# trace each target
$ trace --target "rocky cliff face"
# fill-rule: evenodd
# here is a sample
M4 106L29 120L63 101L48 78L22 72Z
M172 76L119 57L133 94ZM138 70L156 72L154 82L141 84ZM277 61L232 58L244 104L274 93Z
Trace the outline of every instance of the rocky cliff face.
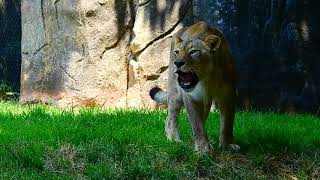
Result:
M148 89L155 84L166 86L168 60L171 34L183 26L182 22L190 7L188 1L181 0L175 1L116 1L102 0L82 1L74 0L69 1L61 0L50 1L44 0L23 0L22 5L22 68L21 101L50 101L64 107L93 105L111 107L150 107L155 106L148 96Z
M237 62L241 77L238 88L240 98L238 103L244 107L270 108L295 112L301 109L316 112L318 108L319 100L320 74L315 67L320 67L319 60L319 36L318 13L315 7L319 7L319 3L315 1L279 0L265 1L255 0L247 1L195 0L191 1L183 0L172 1L168 0L88 0L22 0L22 68L21 101L31 101L38 100L51 101L62 107L79 106L136 107L155 107L148 95L148 90L156 84L166 88L168 62L171 37L177 30L196 21L203 20L219 28L225 33Z

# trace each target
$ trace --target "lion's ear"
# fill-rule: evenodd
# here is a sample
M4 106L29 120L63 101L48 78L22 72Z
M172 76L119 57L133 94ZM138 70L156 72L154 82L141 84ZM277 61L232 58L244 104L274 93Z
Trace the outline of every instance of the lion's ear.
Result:
M211 48L211 50L215 51L220 47L221 43L221 38L215 35L210 35L205 39L205 43Z

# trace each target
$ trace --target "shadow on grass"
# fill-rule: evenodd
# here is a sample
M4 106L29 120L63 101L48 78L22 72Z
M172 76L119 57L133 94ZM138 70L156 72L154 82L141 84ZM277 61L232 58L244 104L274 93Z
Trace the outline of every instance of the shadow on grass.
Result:
M292 141L285 136L278 136L274 137L270 136L269 137L261 136L257 136L253 139L250 139L250 142L246 141L247 140L238 139L237 141L241 147L241 152L245 153L250 152L257 152L265 154L268 153L286 153L291 152L296 153L298 154L303 153L311 155L315 153L315 152L320 153L320 141L316 140L312 141L305 145L302 141L300 144L296 143L292 143Z

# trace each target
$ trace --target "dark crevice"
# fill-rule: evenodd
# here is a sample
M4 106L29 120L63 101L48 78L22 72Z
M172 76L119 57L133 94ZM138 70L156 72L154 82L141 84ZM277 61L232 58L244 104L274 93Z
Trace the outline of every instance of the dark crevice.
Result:
M116 47L117 47L117 46L122 39L124 37L128 30L125 30L125 31L121 33L118 37L117 41L113 44L112 45L105 48L104 50L100 55L100 59L102 59L102 58L106 51L107 51Z
M144 2L143 2L138 5L140 7L144 6L148 4L152 1L154 0L149 0Z
M68 73L66 69L60 64L60 68L62 69L65 74L77 83L76 79Z
M130 49L130 44L134 37L134 35L133 30L136 19L136 15L138 6L139 6L138 1L131 1L129 4L130 23L129 24L127 29L130 29L129 34L130 35L129 39L128 48L128 52L127 56L128 60L126 66L127 76L126 99L126 106L128 106L128 96L129 82L129 78L130 60L132 60L136 61L136 58L132 53Z
M106 2L98 2L99 5L102 6L106 5L108 3Z
M129 53L127 57L128 59L126 66L127 77L126 82L126 96L125 94L126 100L126 107L128 107L128 89L132 86L129 86L130 80L130 62L131 60L136 61L136 57L129 51Z
M60 29L60 25L58 17L58 10L57 3L61 2L59 1L61 0L55 0L54 3L55 12L55 16L57 24L58 29Z
M129 3L129 7L130 21L126 26L124 23L125 22L124 18L119 18L126 12L117 12L118 22L118 31L119 33L118 38L116 42L110 46L106 47L102 53L100 55L101 60L102 58L106 51L107 51L116 47L123 38L127 32L130 32L130 41L133 39L132 30L134 26L136 13L136 9L137 5L134 1L130 1ZM125 1L121 2L123 1L118 0L120 1L116 1L116 6L126 9L127 8L127 4L121 4L124 3L122 2L126 3ZM116 9L118 9L117 7Z
M46 43L44 44L33 53L33 56L35 56L44 48L50 44Z
M189 10L190 6L189 4L187 9L180 18L177 22L177 23L173 25L170 29L159 36L157 37L146 45L144 48L137 52L136 51L136 55L139 55L140 54L150 46L154 44L156 42L164 38L175 30L175 29L183 20L187 14Z
M44 32L46 33L46 28L45 19L44 10L44 6L43 1L45 0L41 0L41 10L42 20Z
M85 51L86 48L84 43L83 42L81 46L82 50L82 56L84 57L86 54L86 49Z
M96 14L95 10L90 10L85 13L85 17L92 17L96 16Z
M162 67L158 70L157 71L156 73L159 73L157 74L146 75L145 77L147 81L154 81L160 78L160 74L164 72L168 69L168 66L164 66Z
M153 81L159 79L160 75L156 74L152 74L152 75L145 76L148 82L149 81Z
M164 66L160 68L157 72L157 73L161 73L165 72L168 68L168 66Z

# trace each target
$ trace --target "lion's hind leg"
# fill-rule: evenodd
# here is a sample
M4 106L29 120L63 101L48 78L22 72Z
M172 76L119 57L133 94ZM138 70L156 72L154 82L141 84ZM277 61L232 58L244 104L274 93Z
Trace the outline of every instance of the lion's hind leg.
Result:
M238 151L240 150L240 146L236 144L233 144L233 131L235 112L235 106L234 97L230 96L221 100L219 103L220 117L220 146L221 146L226 149L228 149L234 151Z

